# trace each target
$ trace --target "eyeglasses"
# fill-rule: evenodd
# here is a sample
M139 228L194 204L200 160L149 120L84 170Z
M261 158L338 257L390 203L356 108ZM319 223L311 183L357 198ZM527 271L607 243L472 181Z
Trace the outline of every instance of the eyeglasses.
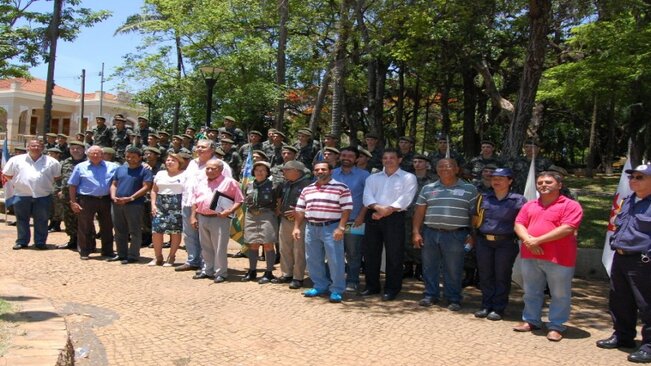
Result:
M645 176L643 175L629 175L628 178L630 180L636 180L640 181L644 180Z

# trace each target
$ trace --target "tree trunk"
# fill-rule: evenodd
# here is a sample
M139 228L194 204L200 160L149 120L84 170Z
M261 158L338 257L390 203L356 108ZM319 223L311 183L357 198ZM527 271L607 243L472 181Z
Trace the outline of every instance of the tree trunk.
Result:
M551 0L529 0L530 35L526 53L523 74L520 83L517 102L513 119L509 127L504 145L503 156L514 158L519 154L526 136L526 131L531 119L532 112L539 83L543 70L549 25L551 14Z
M404 63L400 63L398 75L398 88L396 108L396 126L397 136L401 136L405 135L406 128L406 124L404 122L404 98L405 94L404 71Z
M332 115L331 126L331 132L338 137L342 131L343 101L346 58L346 47L350 31L351 25L349 17L349 11L350 7L349 0L342 0L340 7L340 18L338 24L338 36L335 45L335 62L333 72Z
M383 124L384 98L386 83L386 75L388 68L388 64L377 58L374 69L375 71L374 79L375 81L373 89L374 93L369 104L369 113L372 117L371 120L372 124L370 130L378 134L380 138L380 144L383 144L385 140Z
M597 125L598 105L597 103L598 101L596 94L593 98L593 110L589 138L589 143L588 150L589 152L587 160L586 169L586 177L591 178L594 176L594 170L596 147L596 129Z
M50 23L48 31L49 52L47 76L44 107L43 136L50 132L50 128L52 113L52 103L54 84L54 77L57 43L59 36L59 29L63 4L63 0L55 0L54 3L53 16Z
M410 123L409 135L415 137L417 134L417 127L419 110L420 100L420 78L416 77L416 84L414 88L413 95L413 111L411 125Z
M610 94L609 98L609 102L606 120L608 134L607 135L607 140L605 146L605 151L603 157L605 173L609 175L613 174L613 170L612 165L614 158L614 153L613 148L617 142L616 142L615 109L615 99ZM626 145L628 146L628 141L626 141Z
M320 115L323 107L328 90L329 85L331 80L331 71L334 66L334 61L332 58L324 73L311 116L310 115L309 127L312 131L316 132L319 126Z
M475 73L473 69L468 67L464 69L463 76L463 108L464 112L463 117L463 150L466 157L472 157L478 154L478 145L476 140L477 136L475 125L476 117L477 96L475 82L474 84Z
M286 24L287 22L289 11L288 0L278 0L278 6L280 19L279 28L279 34L277 55L276 76L276 83L279 93L276 109L274 126L277 129L282 131L284 122L286 79L286 64L285 55L288 32Z
M442 132L449 135L451 128L451 124L449 104L450 93L450 89L452 82L452 77L451 73L446 79L442 87L441 92L441 98L440 102L441 104L442 126Z
M176 90L180 95L180 90L181 80L183 76L184 72L183 59L181 39L178 33L175 37L176 52L177 60L177 79ZM173 115L172 126L173 135L178 134L178 129L180 117L181 104L180 97L178 97L174 105ZM162 124L162 120L158 122Z

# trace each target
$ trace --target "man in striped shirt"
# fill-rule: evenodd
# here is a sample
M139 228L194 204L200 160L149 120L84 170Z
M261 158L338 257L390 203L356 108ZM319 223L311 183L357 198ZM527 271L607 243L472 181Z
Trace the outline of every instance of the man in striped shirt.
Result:
M305 297L315 297L330 292L330 302L340 303L345 289L345 271L343 238L346 224L352 210L352 194L346 185L331 178L332 168L327 162L320 162L314 165L313 173L317 180L303 189L296 205L296 210L293 235L296 240L300 239L302 222L306 219L305 236L306 258L308 271L315 287L304 292ZM326 259L330 275L330 280L326 272Z
M472 208L475 204L478 194L477 190L473 185L458 178L459 167L455 159L444 158L438 161L436 168L439 180L423 187L419 194L413 218L412 241L417 248L422 247L423 276L425 281L424 298L418 303L422 306L431 306L439 301L439 271L442 263L445 286L444 293L449 304L448 309L452 311L457 311L461 309L463 271L464 259L464 244L471 239L470 235ZM423 222L426 226L421 232Z

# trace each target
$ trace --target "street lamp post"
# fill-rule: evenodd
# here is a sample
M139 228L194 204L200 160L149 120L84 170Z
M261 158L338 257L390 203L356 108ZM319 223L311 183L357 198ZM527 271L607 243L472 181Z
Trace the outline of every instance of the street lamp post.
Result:
M223 71L223 69L211 66L204 66L199 68L200 71L205 81L207 87L206 108L206 119L205 126L210 128L211 124L212 102L212 96L214 87L216 83L218 74Z

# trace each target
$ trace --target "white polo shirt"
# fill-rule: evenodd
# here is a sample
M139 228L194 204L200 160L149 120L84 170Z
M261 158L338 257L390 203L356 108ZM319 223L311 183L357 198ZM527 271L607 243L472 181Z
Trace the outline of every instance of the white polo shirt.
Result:
M54 180L61 176L61 165L57 160L47 155L43 155L35 161L27 154L20 154L9 159L3 170L3 174L12 177L11 182L13 183L15 196L26 196L36 198L48 196L54 191Z

